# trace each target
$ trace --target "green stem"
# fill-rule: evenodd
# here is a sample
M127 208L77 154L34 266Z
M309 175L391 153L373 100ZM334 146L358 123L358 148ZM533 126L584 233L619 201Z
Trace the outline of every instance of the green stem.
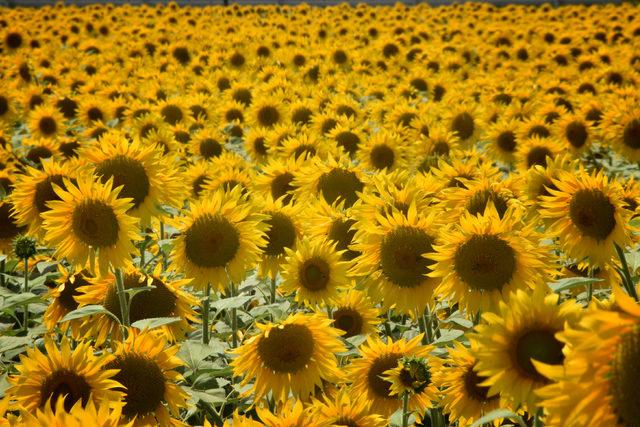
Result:
M4 287L5 285L5 275L4 277L5 269L5 262L4 258L1 262L0 260L0 286Z
M210 298L211 284L207 283L205 290L205 295L202 304L202 340L204 344L208 344L210 340L209 322L210 302Z
M402 427L408 427L408 423L410 414L409 409L409 394L410 393L406 392L403 395L402 400L403 406L402 411Z
M431 319L431 313L429 308L427 305L424 312L421 317L422 322L424 323L425 333L422 340L423 344L429 344L433 342L433 333Z
M29 262L28 258L24 258L24 293L29 292ZM29 314L29 310L28 309L29 305L28 303L24 305L23 330L28 331Z
M233 307L231 311L231 316L232 338L232 348L237 348L238 344L238 338L237 333L238 329L237 318L237 308ZM235 296L235 287L233 283L231 283L231 293L230 291L231 296Z
M387 313L387 318L384 322L385 335L390 339L392 339L392 333L390 323L391 318L391 314L389 310Z
M623 250L618 244L614 243L615 248L622 267L621 269L624 278L623 282L628 293L637 301L639 301L638 297L629 268L627 262L625 255Z
M117 293L118 295L123 326L126 328L130 327L129 311L128 308L127 297L124 286L124 282L122 270L118 267L115 271ZM123 334L123 339L125 338Z
M271 279L270 288L270 301L273 305L276 301L276 279L274 278Z
M541 418L542 414L542 409L538 409L538 410L534 416L533 425L533 427L542 427L543 425Z

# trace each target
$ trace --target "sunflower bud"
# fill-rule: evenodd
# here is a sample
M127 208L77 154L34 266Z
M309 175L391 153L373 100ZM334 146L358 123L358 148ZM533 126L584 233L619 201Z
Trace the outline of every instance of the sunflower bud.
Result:
M13 248L15 255L20 259L24 259L33 257L36 253L36 240L31 237L25 236L18 236L14 241Z

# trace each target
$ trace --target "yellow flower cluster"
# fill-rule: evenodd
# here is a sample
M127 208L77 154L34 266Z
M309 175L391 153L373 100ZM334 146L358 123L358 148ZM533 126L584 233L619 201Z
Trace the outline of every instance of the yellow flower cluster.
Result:
M181 7L171 3L163 6L109 5L0 8L0 372L8 385L0 387L0 425L51 426L183 425L290 426L486 425L509 422L540 426L636 426L640 417L640 308L638 304L640 169L640 14L633 4L589 6L495 6L477 3L447 6L237 6ZM35 255L15 248L36 246Z

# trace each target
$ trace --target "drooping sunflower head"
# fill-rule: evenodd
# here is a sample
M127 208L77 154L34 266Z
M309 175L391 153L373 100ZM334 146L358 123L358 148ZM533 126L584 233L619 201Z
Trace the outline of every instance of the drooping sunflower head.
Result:
M267 227L264 216L255 212L254 208L241 193L240 187L226 191L219 190L208 194L208 198L192 204L187 215L179 219L179 229L181 234L175 241L172 254L172 268L185 273L186 277L193 277L195 286L204 287L209 283L224 290L229 280L238 283L244 278L248 270L257 264L262 248L266 245L265 234Z
M234 370L234 375L243 376L242 384L254 383L248 393L252 393L257 401L271 391L276 400L285 402L290 392L301 399L305 399L314 392L315 388L322 386L322 380L335 381L342 376L337 366L336 353L344 351L344 347L339 338L341 332L331 326L331 321L324 316L295 313L279 323L273 324L258 324L259 334L249 339L233 352L238 356L230 363Z
M124 418L128 420L135 418L134 425L170 425L173 416L178 416L179 409L187 406L186 401L188 394L176 383L183 379L176 369L182 366L183 362L175 355L180 350L178 346L167 347L166 340L150 332L139 332L131 329L125 342L115 342L115 349L111 361L106 365L106 369L113 370L118 370L113 379L122 385L118 388L125 394L122 412Z
M285 249L287 254L286 262L283 266L281 289L286 294L295 293L296 300L311 306L327 304L336 296L338 291L349 284L348 268L349 264L341 259L341 255L333 242L316 238L312 240L304 239L300 241L295 250Z
M108 398L116 407L123 394L116 390L119 384L113 379L117 371L108 367L108 363L112 360L112 356L105 354L98 356L94 355L93 349L88 342L80 343L72 350L70 340L64 338L59 346L51 339L45 339L46 354L42 352L36 347L28 349L26 355L20 355L21 363L15 366L19 374L9 378L12 386L7 393L16 401L16 405L30 412L49 404L54 411L59 405L59 401L63 401L63 409L68 412L79 401L84 408L91 399L96 403Z
M137 220L126 213L132 205L129 198L119 198L119 189L114 190L112 179L103 184L91 176L79 177L76 185L64 177L65 190L54 184L54 190L60 199L47 202L50 210L41 214L46 241L54 248L57 256L66 257L80 267L86 267L96 259L101 274L105 274L111 264L115 267L123 266L134 250L133 241L139 240L137 229Z

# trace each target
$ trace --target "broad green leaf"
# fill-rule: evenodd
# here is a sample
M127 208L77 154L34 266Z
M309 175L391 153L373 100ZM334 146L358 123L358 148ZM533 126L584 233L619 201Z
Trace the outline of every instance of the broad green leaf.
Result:
M560 279L553 283L549 284L550 289L555 292L559 292L571 289L575 287L584 285L585 286L591 283L595 283L604 280L599 278L579 277L572 277Z
M0 336L0 353L4 353L10 350L23 346L27 346L32 344L33 340L29 337L19 336L21 337L4 336Z
M133 323L131 326L141 330L145 330L145 329L149 330L157 328L166 325L178 322L183 319L180 317L161 317L157 318L151 318L139 320Z
M218 300L211 303L210 307L218 311L227 310L229 309L242 307L247 302L254 298L254 296L248 295L240 295L238 296L231 297Z
M191 389L190 391L193 397L204 402L211 404L217 404L226 402L226 394L224 389L211 389L203 391Z
M89 316L100 314L105 314L110 316L114 319L119 323L120 323L119 319L102 305L88 305L79 308L67 314L61 321L62 322L78 319Z
M434 344L438 345L440 344L444 344L455 340L461 336L464 335L464 331L455 329L450 329L452 330L441 330L441 336L438 338L434 340Z
M15 294L8 297L2 301L0 306L0 310L6 311L11 309L17 306L39 302L43 302L39 296L29 292L25 293Z
M522 418L513 412L507 409L497 409L488 413L474 422L470 427L479 427L497 420L504 419L510 419L515 421L522 427L526 426Z

